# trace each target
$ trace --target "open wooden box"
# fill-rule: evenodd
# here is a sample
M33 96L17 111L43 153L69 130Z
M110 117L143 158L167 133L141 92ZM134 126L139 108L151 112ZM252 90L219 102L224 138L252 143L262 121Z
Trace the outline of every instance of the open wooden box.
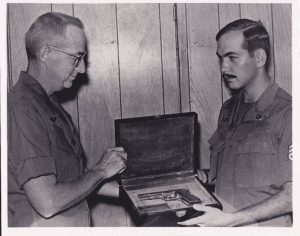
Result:
M120 183L121 187L121 195L131 204L135 211L139 216L152 215L192 208L193 203L200 203L209 206L213 206L221 208L219 201L210 193L206 189L202 184L195 173L197 147L199 131L197 119L197 114L192 112L167 115L121 119L115 120L116 146L123 146L128 155L127 168L121 175Z

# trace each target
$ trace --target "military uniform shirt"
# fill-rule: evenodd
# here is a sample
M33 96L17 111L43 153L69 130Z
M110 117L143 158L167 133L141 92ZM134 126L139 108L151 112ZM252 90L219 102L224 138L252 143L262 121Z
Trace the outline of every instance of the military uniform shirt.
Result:
M211 153L211 164L210 179L216 178L216 194L223 204L224 212L233 212L256 204L266 199L279 192L284 184L292 181L292 162L288 154L289 147L292 143L292 103L291 96L275 84L271 82L259 99L242 117L238 116L243 97L242 93L234 96L226 102L224 104L221 109L217 129L210 139L209 142L212 148ZM291 219L290 215L285 215L274 219L262 222L257 222L261 225L272 226L291 226Z
M9 132L8 143L8 226L90 226L90 214L86 199L68 209L46 220L33 209L26 196L23 187L26 182L41 176L51 175L55 175L59 183L74 181L83 174L83 164L80 141L70 116L55 100L49 98L45 91L35 79L25 72L21 72L19 80L10 93L8 99L8 130Z

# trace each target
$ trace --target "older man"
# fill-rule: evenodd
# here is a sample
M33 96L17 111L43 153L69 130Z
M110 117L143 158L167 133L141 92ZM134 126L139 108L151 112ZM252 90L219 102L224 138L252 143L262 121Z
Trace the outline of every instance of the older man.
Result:
M122 147L118 147L107 149L94 167L86 171L83 164L80 141L70 116L57 101L54 95L55 93L71 86L78 73L85 73L86 37L83 24L78 18L59 13L52 12L40 16L30 27L25 36L26 49L28 58L28 67L26 72L21 72L19 80L10 93L8 99L9 132L8 151L8 222L10 226L90 226L90 214L86 198L95 188L105 180L124 170L127 156Z

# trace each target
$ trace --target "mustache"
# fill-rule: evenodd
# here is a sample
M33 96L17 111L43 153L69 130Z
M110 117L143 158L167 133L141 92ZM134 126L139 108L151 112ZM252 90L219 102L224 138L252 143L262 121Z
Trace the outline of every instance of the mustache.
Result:
M223 71L222 76L222 78L226 80L227 79L236 78L236 76L231 74L225 73Z

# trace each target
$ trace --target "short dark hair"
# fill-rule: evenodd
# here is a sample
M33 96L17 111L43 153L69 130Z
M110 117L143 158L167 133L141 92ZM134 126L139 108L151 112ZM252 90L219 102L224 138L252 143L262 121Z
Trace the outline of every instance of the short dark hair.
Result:
M82 29L84 28L83 24L79 18L78 18L61 13L53 12L48 12L38 17L32 24L29 29L26 33L25 38L25 43L28 60L35 59L37 54L39 50L42 45L53 44L58 43L64 37L66 28L67 26L72 25Z
M252 57L254 55L254 51L258 49L263 49L266 53L267 57L265 65L266 70L268 70L270 63L270 38L268 33L266 29L263 25L261 21L255 21L247 19L239 19L230 23L225 26L217 33L216 37L216 41L218 41L222 35L228 32L233 31L239 31L243 33L244 39L243 48L247 50Z

